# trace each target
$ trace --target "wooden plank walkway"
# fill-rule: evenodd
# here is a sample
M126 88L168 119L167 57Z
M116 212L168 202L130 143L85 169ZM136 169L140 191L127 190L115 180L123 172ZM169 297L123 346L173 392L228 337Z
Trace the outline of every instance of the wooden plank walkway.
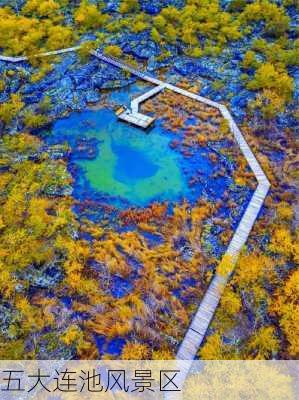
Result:
M91 50L93 51L89 52L97 58L107 63L116 67L127 71L143 80L147 81L156 85L164 84L165 83L161 81L150 75L139 70L138 70L132 66L125 63L114 57L110 56L106 56L103 54L97 51Z
M141 103L145 101L154 96L160 92L165 88L165 84L161 84L157 86L156 86L152 89L141 95L131 101L131 108L132 112L139 112L139 107Z
M80 46L74 46L76 47L72 47L58 50L42 53L35 55L32 56L36 58L39 57L46 57L54 55L65 54L65 53L74 52L80 49L82 47ZM0 55L0 61L4 61L8 62L17 63L28 60L30 58L26 56L22 56L12 57Z
M165 85L159 85L141 95L131 101L131 110L127 110L122 113L118 115L118 118L125 121L138 126L145 129L152 125L155 119L154 117L148 116L139 112L139 107L141 103L152 97L164 89Z
M131 110L127 109L121 113L117 114L119 119L145 129L152 125L155 119L156 118L140 113L139 111L139 107L141 103L152 97L164 89L165 85L159 85L141 95L131 101Z
M154 123L155 118L146 115L135 111L131 112L132 111L128 109L117 115L118 119L119 119L128 123L139 127L143 129L146 129Z
M180 94L213 107L217 108L228 122L231 130L243 154L256 177L258 184L256 189L233 236L224 256L229 255L234 263L235 263L240 252L246 241L254 223L261 209L270 186L269 182L261 167L228 110L225 106L190 92L186 90L162 81L148 74L138 70L127 64L113 57L108 57L97 51L91 51L92 55L109 64L127 71L143 80L150 82L162 88L166 88ZM219 302L225 286L230 276L221 276L216 273L206 292L186 334L179 348L177 355L177 360L190 360L194 359L206 334ZM15 58L0 56L0 60L15 62L24 61L25 58L19 57ZM77 50L79 46L76 48L64 49L60 51L41 54L41 56L56 54ZM135 101L133 107L138 109L139 103ZM184 373L187 375L189 367L186 366ZM155 92L153 88L150 92Z

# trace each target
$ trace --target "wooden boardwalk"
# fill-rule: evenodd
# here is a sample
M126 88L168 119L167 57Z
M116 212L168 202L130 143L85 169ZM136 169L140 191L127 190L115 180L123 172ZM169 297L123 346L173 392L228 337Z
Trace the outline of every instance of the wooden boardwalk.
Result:
M37 55L33 55L34 58L41 57L46 57L63 54L71 52L74 52L80 49L82 47L80 46L74 46L76 47L67 48L54 51L47 52L38 54ZM15 63L26 61L30 58L26 56L21 56L13 57L0 55L0 61L10 62Z
M131 110L127 109L118 115L119 119L145 129L151 126L156 118L148 116L139 112L139 107L141 103L152 97L164 89L165 85L159 85L141 95L131 101Z
M163 90L164 90L165 86L165 84L161 84L157 86L136 98L131 101L131 108L132 112L139 112L139 107L141 103L145 101L154 96Z
M131 107L138 111L139 104L147 98L165 88L218 109L229 124L231 130L243 154L256 177L258 184L256 189L233 236L225 254L230 256L234 264L240 252L246 241L256 219L261 209L270 186L269 182L261 167L228 110L225 106L171 84L164 82L121 61L113 57L108 57L97 51L92 51L91 54L103 61L115 67L117 67L129 72L139 78L158 86L148 92L149 96L143 95L132 101ZM186 334L179 348L177 355L177 360L193 360L199 349L206 334L219 302L225 286L229 278L229 274L225 277L216 274L212 280L206 292ZM0 60L4 61L17 62L24 61L27 57L18 57L16 58L0 56ZM60 54L77 50L79 47L41 54L41 56ZM186 366L184 374L187 375L189 367ZM171 399L171 393L167 398Z
M139 111L132 111L128 109L117 115L118 119L126 122L130 124L134 125L143 129L146 129L151 126L154 122L155 118L148 116L138 112Z
M107 63L116 67L124 70L138 77L143 80L147 81L155 85L159 85L164 84L165 86L165 83L148 74L141 71L128 64L127 64L116 58L111 56L107 56L100 52L92 50L93 51L89 52L97 58Z

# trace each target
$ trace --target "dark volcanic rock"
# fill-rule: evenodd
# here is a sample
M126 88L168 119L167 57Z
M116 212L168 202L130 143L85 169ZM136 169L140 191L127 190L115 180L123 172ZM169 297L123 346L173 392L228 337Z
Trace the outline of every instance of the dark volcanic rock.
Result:
M162 9L163 8L170 6L174 6L178 8L182 8L185 3L184 0L145 0L141 2L141 10L149 14L154 15L159 13Z
M138 34L131 34L123 36L120 44L122 49L125 53L130 54L137 58L142 59L148 59L152 56L158 56L161 52L159 46L155 42L150 39L149 31L146 31Z
M62 187L61 186L57 186L51 185L53 186L48 186L44 191L45 194L49 196L70 196L72 193L73 189L70 185L66 185Z
M209 60L205 58L198 59L186 58L178 58L174 63L174 69L180 74L187 77L191 75L196 75L199 77L204 77L210 79L220 79L222 75L218 70L218 66L213 63Z
M94 103L100 101L101 95L100 97L100 93L92 90L87 90L85 93L85 98L87 103Z
M63 274L60 267L56 265L52 264L45 264L38 267L32 265L25 269L20 275L20 279L24 279L29 282L32 287L39 288L46 288L55 287L63 278Z

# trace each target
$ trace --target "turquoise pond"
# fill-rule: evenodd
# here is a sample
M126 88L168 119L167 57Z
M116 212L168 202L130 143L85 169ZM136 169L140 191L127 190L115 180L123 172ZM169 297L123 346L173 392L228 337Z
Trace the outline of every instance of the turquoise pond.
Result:
M169 146L171 135L167 135L159 125L155 127L148 133L121 122L117 121L113 111L104 109L96 111L88 111L72 114L67 118L59 121L54 124L51 136L51 142L59 142L64 141L72 145L72 147L78 146L79 138L79 147L87 144L89 139L97 139L93 142L97 149L96 156L92 158L81 159L77 156L75 163L81 167L82 176L78 176L79 181L86 180L95 191L114 197L119 197L126 200L133 205L143 206L154 200L176 200L188 194L189 189L180 167L183 161L182 155L172 150ZM86 142L80 143L84 135Z
M174 149L170 142L179 140L182 136L166 130L162 125L162 120L156 120L154 127L147 132L122 122L118 121L113 110L113 104L128 104L132 96L147 91L148 87L136 83L126 88L114 90L109 94L108 101L109 106L105 108L75 112L53 124L50 130L41 133L48 145L67 143L71 149L71 153L69 157L69 169L74 178L73 191L73 196L81 201L98 201L118 207L125 208L133 206L144 207L155 201L179 202L185 198L191 201L195 201L202 195L217 200L232 181L229 177L211 178L217 167L209 159L210 149L203 147L195 151L188 157L184 156L182 149ZM195 185L190 185L190 181L196 174L197 180Z

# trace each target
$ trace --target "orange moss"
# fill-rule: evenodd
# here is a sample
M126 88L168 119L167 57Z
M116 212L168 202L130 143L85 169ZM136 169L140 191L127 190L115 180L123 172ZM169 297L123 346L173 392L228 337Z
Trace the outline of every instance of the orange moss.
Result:
M135 224L146 223L151 222L156 220L160 220L164 218L167 210L167 203L154 203L145 209L139 210L134 208L124 211L119 214L119 218L126 224Z
M122 351L121 358L123 360L144 360L149 359L150 355L150 350L148 346L144 344L134 343L128 342L124 347Z

